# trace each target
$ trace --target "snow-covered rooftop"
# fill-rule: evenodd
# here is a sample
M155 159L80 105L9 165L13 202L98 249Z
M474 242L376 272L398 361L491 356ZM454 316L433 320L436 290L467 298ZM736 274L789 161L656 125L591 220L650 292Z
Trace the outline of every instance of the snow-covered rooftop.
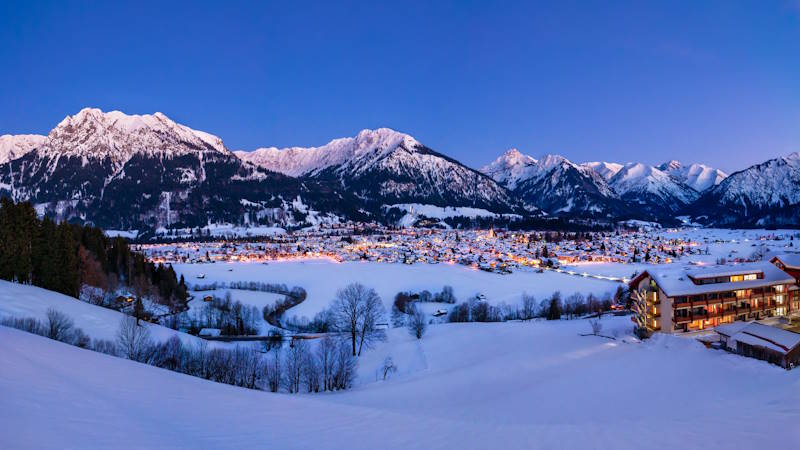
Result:
M648 270L648 274L652 277L667 296L695 295L713 292L719 292L743 289L750 289L781 284L789 284L795 282L794 278L768 262L739 264L734 266L710 266L700 269L695 269L689 272L682 269L671 268L660 270ZM690 277L701 278L736 275L744 273L755 273L758 272L763 273L763 278L759 279L736 282L729 282L706 284L695 284Z
M735 341L768 348L777 352L786 353L800 345L800 333L796 333L776 327L762 324L757 322L753 322L747 324L739 331L730 336Z
M790 253L788 254L778 255L774 257L776 258L788 268L796 269L800 269L800 253Z

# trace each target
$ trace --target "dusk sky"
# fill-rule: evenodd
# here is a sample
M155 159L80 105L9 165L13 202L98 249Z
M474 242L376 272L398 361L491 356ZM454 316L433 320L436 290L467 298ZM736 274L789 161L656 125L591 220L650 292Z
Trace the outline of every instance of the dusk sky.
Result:
M774 1L563 2L278 2L258 6L232 1L171 5L143 2L3 2L0 6L0 134L46 133L64 117L88 106L140 114L161 111L180 123L220 136L231 150L271 146L313 146L369 128L389 127L411 134L427 146L478 168L512 146L534 156L556 152L573 160L640 161L654 165L673 158L688 162L703 162L731 171L800 149L800 0Z

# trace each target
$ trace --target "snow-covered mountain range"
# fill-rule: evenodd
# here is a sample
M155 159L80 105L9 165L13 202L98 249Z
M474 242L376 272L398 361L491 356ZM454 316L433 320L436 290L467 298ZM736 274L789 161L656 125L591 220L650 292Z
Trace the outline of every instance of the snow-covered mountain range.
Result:
M88 108L63 120L50 132L41 145L17 158L0 165L0 195L33 202L39 211L63 219L75 219L117 229L138 229L166 227L193 227L219 221L238 223L263 221L287 224L304 220L310 210L338 212L348 208L349 196L340 189L313 182L308 183L243 162L226 148L218 137L180 125L160 113L139 116ZM294 208L299 198L304 212Z
M700 222L723 226L800 226L800 153L795 152L787 156L772 159L731 174L716 186L708 190L692 205L691 212Z
M697 163L688 165L672 160L656 167L640 163L592 162L578 164L556 154L536 159L512 148L478 171L433 150L407 134L385 128L361 131L354 137L335 139L320 147L261 148L251 152L230 152L219 137L178 124L163 114L135 115L88 108L64 119L47 135L0 135L0 194L33 202L40 213L122 229L190 228L222 222L238 225L299 226L341 220L393 220L392 205L419 205L419 209L485 210L484 216L507 217L553 215L603 220L638 219L674 222L677 215L690 215L698 221L712 225L797 225L800 221L800 158L797 153L765 162L728 176L721 170Z
M674 160L657 167L635 162L624 164L601 161L576 164L559 155L548 155L539 160L512 148L481 170L527 202L531 202L550 214L573 214L639 218L651 220L669 220L695 202L702 192L720 183L726 176L725 172L700 164L686 166Z
M264 148L251 152L235 152L240 158L271 171L279 172L290 176L332 181L361 198L365 203L375 205L406 203L424 203L442 206L481 208L496 212L513 212L520 209L508 192L489 177L435 151L425 146L409 135L386 128L363 130L356 137L336 139L321 147L280 149L274 148Z
M547 155L538 160L522 153L515 149L511 149L481 170L502 184L527 205L533 206L551 214L587 215L601 217L615 216L623 213L623 205L619 198L608 185L605 179L588 167L575 164L560 155Z

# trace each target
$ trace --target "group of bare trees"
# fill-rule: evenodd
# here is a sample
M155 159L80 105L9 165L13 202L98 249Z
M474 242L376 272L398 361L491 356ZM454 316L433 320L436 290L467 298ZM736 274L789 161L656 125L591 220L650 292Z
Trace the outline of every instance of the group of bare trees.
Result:
M291 393L304 391L315 392L347 389L351 387L356 375L356 358L352 355L349 340L329 336L321 339L313 352L307 340L297 340L283 352L280 345L260 346L252 345L237 345L230 348L211 347L207 341L187 345L176 335L161 343L153 341L148 324L137 324L134 317L123 317L116 335L116 340L91 340L80 328L76 328L71 318L58 311L50 309L44 322L31 318L2 318L0 324L54 339L76 346L217 382L253 389L266 389L276 392L282 388Z
M230 336L255 335L259 333L260 312L257 307L245 305L232 299L230 292L226 292L225 298L212 297L211 301L204 304L200 311L195 311L189 319L189 332L195 334L203 328L218 328L222 335Z
M516 307L504 304L492 305L486 301L473 297L469 301L461 303L450 310L447 321L454 322L495 322L511 320L530 320L536 318L543 318L549 320L572 319L589 315L601 316L606 312L611 310L614 302L610 294L607 294L601 299L591 293L585 297L579 293L575 293L563 299L561 292L557 291L550 296L543 299L538 303L535 297L524 292L521 301Z
M356 357L351 354L350 343L346 340L330 336L326 336L319 340L314 351L306 340L297 340L285 350L282 359L278 349L274 352L268 365L267 378L269 389L274 392L279 390L281 386L289 393L330 391L347 389L351 387L356 375Z
M53 308L49 308L46 313L46 317L43 322L33 318L25 318L5 317L0 321L0 325L11 327L69 344L88 349L91 345L91 339L81 328L75 327L72 319L63 313Z

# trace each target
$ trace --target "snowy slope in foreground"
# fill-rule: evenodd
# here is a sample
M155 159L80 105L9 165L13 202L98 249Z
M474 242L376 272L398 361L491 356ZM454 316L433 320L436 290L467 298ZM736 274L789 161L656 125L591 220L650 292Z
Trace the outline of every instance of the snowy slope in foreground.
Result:
M0 447L229 448L479 448L641 448L644 441L649 448L689 447L716 449L745 448L797 448L800 444L800 371L788 372L766 363L704 348L693 340L660 335L645 345L577 335L589 330L586 321L551 323L461 324L434 326L419 344L401 330L390 333L390 341L373 350L362 361L361 378L367 378L372 367L390 353L400 368L398 374L387 382L374 382L351 391L329 394L291 396L253 391L214 383L68 346L0 326L0 432ZM604 319L606 330L630 326L626 318Z
M18 284L0 280L0 316L23 317L31 317L41 320L46 320L47 310L51 307L67 315L74 320L75 326L83 329L90 338L115 340L117 331L124 315L117 311L90 304L59 293L32 286ZM151 335L156 341L165 341L170 337L177 334L184 342L200 342L199 338L158 325L141 322L150 329Z

